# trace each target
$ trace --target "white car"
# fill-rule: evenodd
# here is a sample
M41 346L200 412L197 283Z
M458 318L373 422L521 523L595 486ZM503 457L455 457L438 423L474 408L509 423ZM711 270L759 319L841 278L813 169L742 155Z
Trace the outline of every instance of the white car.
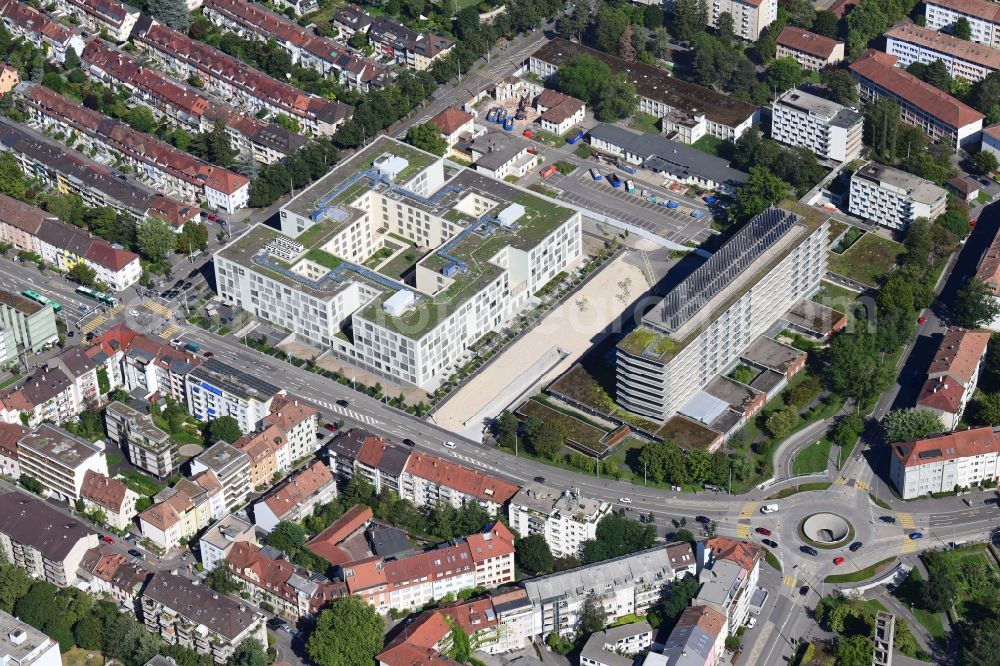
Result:
M451 441L445 441L444 443L443 441L443 446L450 449L455 449L457 445L456 444L455 442Z
M763 514L768 514L778 512L779 508L777 504L769 504L761 506L760 511Z
M178 337L179 338L175 338L170 341L172 345L178 346L182 343L182 339Z
M139 315L139 311L135 309L129 309L128 312L128 316L133 317L138 317Z
M757 620L756 616L751 616L746 624L747 629L751 629L755 627Z
M619 502L623 504L631 504L632 502L631 498L625 497L621 497L620 499L619 497Z

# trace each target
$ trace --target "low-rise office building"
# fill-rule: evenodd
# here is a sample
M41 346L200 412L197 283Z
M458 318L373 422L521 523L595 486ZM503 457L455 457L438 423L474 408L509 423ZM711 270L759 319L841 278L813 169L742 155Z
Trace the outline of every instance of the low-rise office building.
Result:
M926 218L932 221L945 212L947 201L947 191L931 182L895 168L872 162L855 171L851 178L849 197L849 213L893 230L903 231L917 218Z
M978 82L992 72L1000 70L1000 51L985 45L963 39L906 21L892 27L885 33L887 54L898 57L896 67L907 67L913 63L930 64L939 60L943 62L952 77L961 77L971 82Z
M778 58L789 57L795 59L804 70L819 71L825 67L835 65L844 60L844 43L794 26L786 26L778 36L776 42L776 53Z
M223 441L219 441L191 460L191 473L194 475L209 471L222 487L227 510L234 511L245 503L253 491L250 470L251 462L246 453Z
M965 18L970 24L970 41L994 48L1000 48L1000 10L995 3L984 0L928 0L925 4L925 20L927 28L939 31L952 29L959 18Z
M210 421L222 416L234 417L242 432L253 432L257 423L270 414L270 407L273 399L284 391L264 380L210 357L187 373L186 390L186 400L189 412L199 421Z
M970 331L958 328L951 328L945 334L927 372L927 378L916 401L916 406L933 412L939 416L946 430L957 428L965 408L975 391L980 371L990 339L989 333Z
M18 460L21 473L39 481L50 496L63 501L72 502L82 498L85 479L89 473L95 473L108 477L107 460L102 443L93 444L49 423L43 423L18 442Z
M211 526L199 539L199 550L204 571L211 571L220 565L224 565L225 561L235 544L242 542L246 542L256 545L257 541L254 525L235 514L230 514Z
M62 666L59 643L30 625L3 611L0 611L0 662L8 666Z
M570 489L561 493L536 482L528 482L510 500L508 507L508 518L511 529L521 538L541 534L555 557L581 557L584 542L596 538L596 527L603 518L612 512L613 507L610 503L581 496L578 489Z
M299 522L306 517L312 515L316 508L332 501L337 495L336 479L325 464L321 461L315 461L291 476L254 504L253 513L255 524L268 533L281 521Z
M862 113L825 99L797 89L792 89L783 94L772 106L772 138L787 145L809 149L819 158L841 162L851 161L859 155L863 146L862 140L864 120Z
M4 331L10 331L16 346L33 353L38 353L48 346L58 341L58 331L56 325L54 309L42 305L25 297L6 290L0 290L0 324ZM9 222L3 221L0 225L6 226ZM10 211L15 212L15 207ZM0 200L0 206L4 202Z
M56 12L58 16L73 17L83 27L94 33L100 33L103 29L116 43L124 43L128 40L132 30L139 18L140 10L116 0L56 0Z
M903 499L912 499L932 493L950 492L958 488L969 487L980 483L992 486L1000 479L1000 431L988 426L943 434L922 439L896 443L891 446L890 469L890 479Z
M112 402L105 407L105 428L110 441L121 448L126 454L130 463L160 479L170 478L180 466L182 459L178 452L178 445L170 437L168 433L157 427L149 413L137 410L130 406L120 402Z
M136 504L140 496L119 480L110 478L104 474L88 470L85 475L80 495L85 509L89 511L98 511L104 514L107 524L112 527L119 530L126 530L132 524L132 520L138 512Z

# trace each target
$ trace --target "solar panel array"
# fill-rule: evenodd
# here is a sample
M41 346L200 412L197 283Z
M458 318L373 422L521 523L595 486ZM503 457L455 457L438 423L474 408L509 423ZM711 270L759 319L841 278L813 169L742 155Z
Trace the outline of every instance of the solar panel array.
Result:
M669 331L676 331L723 289L730 284L755 260L783 236L796 224L798 217L794 214L778 208L769 208L751 221L701 266L674 288L661 302L661 320Z

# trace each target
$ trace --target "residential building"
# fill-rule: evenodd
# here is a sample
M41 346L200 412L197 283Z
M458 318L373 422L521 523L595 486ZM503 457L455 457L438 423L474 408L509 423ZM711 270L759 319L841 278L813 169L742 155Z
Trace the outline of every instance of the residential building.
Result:
M927 27L934 30L951 30L959 18L964 18L969 22L971 30L970 41L994 48L1000 48L1000 9L987 0L928 0L925 4L925 22Z
M922 439L896 443L891 446L890 469L890 479L903 499L912 499L932 493L947 492L980 484L992 487L1000 478L1000 431L988 426L941 434Z
M730 633L726 615L706 605L696 605L684 609L677 622L666 641L662 652L667 666L717 666L725 651L725 641Z
M516 178L525 176L541 163L541 158L534 152L535 148L533 143L526 139L513 134L494 130L455 145L455 150L472 162L475 170L496 179L501 180L510 176Z
M232 148L264 164L271 164L295 152L307 142L307 138L271 122L262 121L250 114L238 111L193 87L177 82L158 71L144 66L132 56L116 49L99 39L91 39L81 55L85 73L93 79L110 87L117 92L129 95L131 101L149 108L154 116L192 133L212 132L217 123L223 124Z
M508 518L511 529L521 538L541 533L555 557L581 557L584 541L596 538L596 526L603 518L612 512L613 507L607 502L583 497L576 488L561 493L536 482L527 482L511 499L508 506Z
M445 58L454 48L455 42L439 33L433 34L419 33L408 28L396 19L384 16L371 18L367 31L369 39L379 55L390 58L396 63L417 71L428 70L437 60Z
M561 136L566 134L576 125L584 120L586 108L583 101L551 89L544 89L534 100L535 107L540 113L537 121L543 130Z
M239 34L246 38L262 41L273 40L276 45L288 52L293 65L317 71L322 75L334 78L344 85L366 91L383 85L390 80L386 69L371 59L356 55L343 45L325 37L318 36L311 28L303 27L281 15L266 10L261 5L243 0L205 0L202 7L203 14L214 24L225 30Z
M62 666L59 643L30 625L5 612L0 611L0 662L8 666Z
M11 331L16 346L33 353L37 353L59 340L54 311L51 307L44 306L13 292L0 289L0 326L6 331ZM4 207L4 213L0 216L4 220L0 225L5 228L13 218L8 216L8 212L16 215L17 207L6 208L6 201L0 198L0 207Z
M299 89L270 77L211 46L201 43L142 16L132 34L133 45L170 75L183 81L193 76L202 79L206 91L251 114L286 115L296 120L309 133L324 136L332 135L341 124L353 114L353 108L340 102L309 95Z
M994 124L982 130L982 140L981 149L986 150L992 153L1000 159L1000 124Z
M82 406L100 406L104 399L100 384L102 375L107 379L109 391L119 386L111 383L113 360L98 347L71 346L67 348L60 355L48 360L47 367L60 369L70 379L73 403Z
M747 174L734 168L725 160L705 153L688 145L646 132L637 132L612 124L599 124L591 129L588 134L591 147L599 153L621 158L626 162L641 166L672 181L708 190L715 190L732 195L746 181Z
M346 589L343 583L335 583L323 576L311 572L288 561L284 553L270 546L261 547L248 541L239 541L232 546L224 562L257 604L266 603L273 607L276 614L294 621L318 614L321 608L331 601L345 595Z
M118 530L127 530L132 524L132 520L138 512L136 505L139 495L119 480L110 478L104 474L89 470L85 473L80 495L83 505L87 511L98 511L103 513L108 525Z
M46 366L39 369L24 382L17 387L0 392L0 418L7 423L20 423L32 429L46 421L53 423L62 423L78 415L84 405L74 400L75 395L73 382L60 368Z
M983 255L977 268L976 278L984 283L990 291L994 300L1000 303L1000 234L995 234L989 246ZM1000 314L993 321L985 323L983 327L993 331L1000 331ZM984 138L988 134L984 132ZM984 140L984 150L986 145Z
M158 634L169 644L178 644L212 656L215 663L226 663L240 643L248 639L256 639L261 646L267 644L264 616L245 603L214 592L205 586L196 584L184 577L158 572L153 575L141 594L141 616L148 630Z
M708 7L709 13L709 26L716 28L721 15L726 12L733 17L733 34L746 41L755 42L760 38L761 34L777 17L778 0L719 0Z
M947 191L931 182L895 168L871 162L856 170L851 176L849 199L849 213L896 231L904 231L915 219L924 218L932 221L945 212L947 201Z
M586 598L591 593L597 596L603 604L609 625L630 614L642 615L651 606L658 602L667 585L678 578L678 572L674 570L667 555L668 544L661 545L632 554L569 570L525 580L521 583L532 605L532 636L545 636L554 632L564 636L575 635L580 619L580 613ZM682 545L690 550L690 544Z
M735 635L740 627L744 625L749 616L751 598L756 591L763 554L763 549L756 544L723 537L717 537L704 542L705 559L701 576L703 583L692 605L705 605L726 616L725 626L729 635Z
M562 271L570 270L581 260L581 214L528 191L451 163L445 171L445 160L381 135L281 208L281 233L260 224L216 253L214 262L220 298L330 351L332 355L398 382L426 387L438 384L447 372L446 367L485 334L503 327L527 305L532 294ZM398 275L364 267L363 263L390 241L390 235L402 236L410 242L436 249L416 261L415 284L400 282ZM407 247L395 242L393 256L386 260L402 259ZM349 338L341 332L350 325L354 334Z
M235 544L242 542L246 542L256 545L257 541L254 525L235 514L230 514L211 526L199 539L199 548L202 566L204 571L212 571L221 564L225 565L225 560Z
M402 478L409 455L409 449L392 445L388 439L376 436L360 428L352 428L331 440L327 450L329 465L341 483L346 484L356 473L372 486L377 494L386 491L392 491L398 495L402 486Z
M4 0L0 5L0 20L9 33L15 38L21 38L42 52L47 60L62 64L65 60L67 52L72 49L78 56L85 45L81 35L65 27L52 19L46 14L25 3L14 0Z
M64 193L78 194L86 207L112 207L118 212L128 215L138 222L153 216L166 220L178 231L188 222L199 217L200 208L179 202L162 195L139 181L99 165L76 151L71 150L38 132L0 117L0 150L8 150L14 154L22 171L30 178L38 178L47 188Z
M145 400L155 401L169 397L178 402L187 402L187 392L188 376L194 368L202 363L202 359L181 349L177 349L154 338L142 335L125 325L117 325L94 338L91 344L102 347L104 352L115 359L114 375L111 379L112 385L121 385L130 393L138 391Z
M96 547L88 550L81 561L78 574L82 580L87 582L86 590L96 596L107 596L112 598L122 612L135 613L138 597L151 572L142 567L138 562L131 562L121 553L108 544L101 543Z
M771 133L773 139L794 147L804 147L821 159L845 162L855 159L861 153L864 120L863 115L857 111L797 89L791 89L773 103Z
M818 71L828 66L836 65L844 60L844 43L794 26L786 26L778 36L776 40L776 53L778 58L790 57L796 60L804 70Z
M154 497L154 504L138 515L138 522L142 535L158 547L166 551L179 547L182 539L189 539L206 527L214 520L222 518L227 512L222 486L212 472L202 472L190 478L183 478L171 488L166 488Z
M0 94L6 94L15 88L20 82L20 78L18 70L9 64L5 64L0 67Z
M994 71L1000 70L1000 52L989 46L966 40L926 27L919 26L907 20L892 27L885 33L887 54L898 58L897 67L907 67L914 62L926 64L930 64L938 60L942 61L952 77L960 76L970 82L978 82Z
M271 402L270 413L257 424L259 428L273 427L278 429L287 441L289 453L292 463L313 455L321 447L321 440L317 439L318 419L318 411L296 396L282 394L274 397Z
M57 15L76 18L79 24L94 33L99 33L103 30L117 43L121 44L127 41L140 15L140 10L115 0L56 0L56 11Z
M634 413L666 421L717 376L733 366L742 352L798 302L813 295L826 271L829 226L827 217L816 210L787 201L779 208L770 208L753 219L643 317L641 324L617 344L617 401Z
M945 184L949 190L955 194L962 201L969 203L977 199L981 190L979 182L971 178L967 178L956 176L947 180Z
M27 429L18 424L0 423L0 476L13 480L18 479L21 475L17 452L17 442L27 434Z
M249 475L251 487L259 491L264 490L274 482L275 478L290 468L290 461L287 441L278 429L273 427L268 427L263 430L245 435L234 441L233 446L243 452L250 461Z
M466 136L472 137L474 129L474 117L465 111L456 107L448 107L427 121L439 129L442 137L446 142L449 149L455 146L461 138Z
M33 577L63 587L75 585L78 579L78 569L86 551L98 545L98 535L90 528L40 499L17 491L0 494L0 549L7 561L25 570Z
M219 441L191 460L191 474L197 474L210 470L224 490L225 504L228 511L234 511L246 502L253 490L250 473L251 462L246 453L223 441Z
M373 517L372 509L363 505L354 505L321 532L306 542L305 546L309 551L336 566L350 562L354 558L340 545L369 526Z
M186 400L189 412L199 421L210 421L222 416L234 417L243 432L252 432L257 424L270 413L271 400L283 390L257 377L213 358L209 358L188 372L186 384Z
M156 426L151 415L120 402L112 402L105 407L105 428L110 442L118 446L125 452L130 463L160 479L166 479L173 475L179 467L183 459L178 452L178 445L170 438L169 434Z
M192 203L207 203L211 208L233 213L248 206L250 180L246 177L207 163L160 140L131 128L128 124L104 116L100 113L79 105L43 86L30 82L22 82L15 91L24 109L35 123L50 130L76 136L87 150L93 152L99 161L117 161L127 164L154 187L180 200Z
M957 428L969 400L975 391L980 372L990 339L989 333L970 331L957 328L947 330L929 367L926 380L916 401L916 406L933 412L939 416L946 430L952 430Z
M707 88L678 79L659 67L624 60L564 39L558 38L547 42L529 58L528 70L548 83L554 83L559 68L580 55L589 55L607 64L611 71L624 73L635 87L639 100L639 110L661 119L664 133L682 143L693 143L706 134L726 140L736 141L758 118L758 108L754 105L744 102ZM754 0L726 0L723 4L751 8ZM752 29L749 18L744 27L743 20L735 15L739 32ZM773 0L762 0L760 7L777 7ZM718 17L713 7L713 21ZM774 18L765 21L765 26Z
M653 629L646 620L639 621L608 628L591 634L580 653L580 666L632 666L635 656L652 645Z
M253 509L254 523L265 532L269 532L281 521L299 522L312 514L316 508L328 503L337 497L336 479L322 461L315 461L292 475L255 503Z
M859 93L861 101L872 104L882 98L894 100L900 105L901 121L922 128L933 141L944 141L955 149L979 143L984 115L953 97L896 66L897 57L869 49L849 66L860 86Z
M500 511L519 490L519 486L465 467L441 458L417 451L411 451L406 461L399 491L399 497L412 501L418 507L432 507L443 501L458 509L468 502L475 502L492 514Z
M69 502L81 499L87 472L95 472L107 477L108 473L107 461L102 443L93 444L49 423L42 423L18 442L18 461L21 473L34 478L40 482L50 497Z

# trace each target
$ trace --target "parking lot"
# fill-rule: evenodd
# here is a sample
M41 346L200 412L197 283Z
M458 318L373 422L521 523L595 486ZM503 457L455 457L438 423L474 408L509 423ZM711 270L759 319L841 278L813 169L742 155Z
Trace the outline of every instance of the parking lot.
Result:
M699 245L712 234L709 228L712 219L710 211L703 205L694 205L694 201L669 190L637 181L635 185L636 193L632 195L625 191L624 180L621 187L615 189L605 176L613 170L603 167L597 167L596 163L588 162L586 167L581 167L567 177L556 173L544 180L544 185L560 191L560 200L606 215L610 218L638 227L671 241L681 244L690 241ZM601 181L595 181L588 170L593 165L603 174ZM661 203L670 199L678 203L678 208L666 208ZM696 209L703 212L698 220L690 214ZM646 191L646 199L639 195L642 190ZM616 170L620 178L628 175ZM656 201L650 201L649 196L656 196Z

